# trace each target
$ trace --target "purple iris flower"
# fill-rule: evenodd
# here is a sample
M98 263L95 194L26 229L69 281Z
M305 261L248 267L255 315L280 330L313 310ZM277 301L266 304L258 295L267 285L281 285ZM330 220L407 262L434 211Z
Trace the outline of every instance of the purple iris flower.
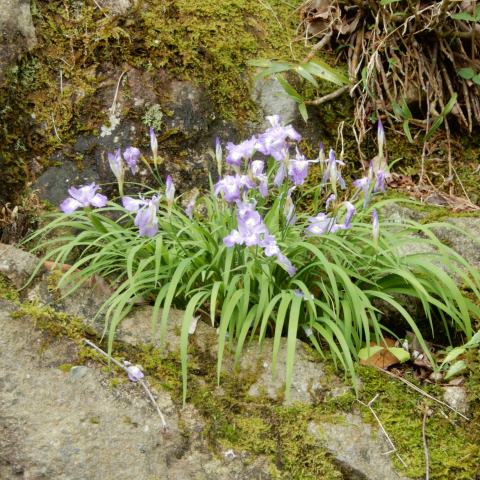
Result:
M227 175L217 182L214 189L214 192L216 195L223 194L224 199L229 203L239 201L241 194L244 189L250 189L255 187L255 183L246 175Z
M325 208L327 210L329 210L331 203L335 202L337 197L336 196L335 194L330 194L326 201Z
M159 201L159 197L155 196L146 202L146 205L139 209L135 218L134 223L139 229L139 236L144 236L151 237L155 236L158 231L158 217L157 217Z
M385 143L385 133L383 125L381 120L380 117L378 121L377 132L377 137L379 152L379 156L383 156L384 147Z
M260 194L265 198L268 196L268 176L264 173L264 169L265 165L263 161L255 160L251 162L250 169L251 173L254 178L260 182L258 186Z
M281 121L278 115L266 117L271 126L258 138L257 146L257 150L266 155L271 155L276 161L281 161L285 158L288 148L287 139L297 142L301 140L301 135L290 125L284 126Z
M364 199L364 205L363 203L364 208L367 206L369 199L370 188L371 182L370 176L367 176L360 179L358 179L352 182L353 186L355 186L357 189L362 190Z
M158 217L157 217L159 202L159 196L153 196L149 201L142 198L136 199L129 197L122 197L122 203L124 208L131 212L137 212L134 223L139 229L139 236L145 236L152 237L158 232Z
M175 186L170 175L168 175L166 179L166 187L165 191L167 203L170 207L173 204L175 192Z
M158 142L155 133L154 129L151 127L149 130L150 140L151 148L154 160L155 161L156 161L158 154Z
M343 166L346 164L341 161L336 159L335 154L332 148L329 153L329 157L327 163L326 169L322 180L322 184L326 184L329 180L332 184L333 188L335 188L338 181L342 189L346 189L346 184L337 167L338 166Z
M279 264L283 266L291 278L292 277L294 276L297 270L296 268L291 262L284 254L280 253L276 256L276 257Z
M136 382L144 378L144 375L142 371L139 366L135 365L133 365L129 362L124 360L124 364L127 370L128 377L132 382Z
M274 256L278 256L281 253L274 236L270 234L266 234L263 239L260 245L264 250L264 254L268 257Z
M282 162L279 167L273 181L274 185L278 187L282 185L285 178L287 174L287 167L286 167L284 162Z
M241 144L236 145L230 142L226 146L228 153L226 157L226 162L230 165L236 167L242 167L242 159L248 160L252 157L256 150L257 140L255 136L253 137L240 143Z
M374 208L372 212L372 230L374 243L376 244L378 243L379 235L379 220L377 212L378 211Z
M385 191L385 171L383 170L379 170L376 172L375 183L373 190L374 193L380 192L384 193Z
M110 151L107 155L110 167L112 171L116 178L119 185L123 184L124 176L124 165L120 149L117 149L113 155Z
M100 187L93 183L92 184L79 187L80 188L73 187L69 188L68 192L70 197L66 199L60 204L60 208L64 213L69 214L82 207L104 207L108 201L107 197L101 194L97 193L97 191Z
M193 217L193 210L195 206L196 197L191 199L190 199L187 204L185 210L185 212L189 219L192 219Z
M143 206L147 204L147 200L146 202L143 198L136 199L128 196L126 196L122 198L122 204L124 208L130 212L136 212Z
M344 222L344 227L345 229L350 228L351 224L351 221L356 212L356 208L355 207L351 202L345 201L344 204L347 210Z
M131 146L124 150L123 157L126 163L132 174L136 174L138 170L138 161L141 155L141 153L139 149Z
M309 234L317 236L319 235L323 235L327 233L334 233L339 230L345 229L345 225L340 225L335 223L335 218L329 217L324 213L319 213L317 216L309 218L310 224L306 229Z
M217 170L220 177L222 174L222 166L223 154L221 144L219 137L216 137L215 142L215 157L217 164Z
M238 230L243 239L243 243L247 246L252 246L259 245L261 240L261 236L268 233L267 229L263 222L261 215L257 211L253 210L246 213L242 218L238 217Z
M308 174L309 161L297 150L296 157L289 162L288 169L288 175L295 185L303 185Z

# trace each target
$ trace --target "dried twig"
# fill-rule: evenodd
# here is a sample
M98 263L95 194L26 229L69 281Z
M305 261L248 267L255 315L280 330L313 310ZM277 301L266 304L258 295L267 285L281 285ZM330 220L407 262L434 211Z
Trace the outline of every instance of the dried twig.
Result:
M426 434L426 424L427 418L432 412L426 407L424 411L424 413L422 423L422 439L424 448L425 460L425 480L429 480L430 476L429 474L430 468L429 469L430 461L430 457L427 439Z
M349 90L350 86L344 86L340 88L331 93L321 97L310 101L306 101L305 103L309 105L320 105L324 103L328 102L336 98L337 98Z
M142 386L156 410L159 416L164 430L167 430L168 428L165 418L156 402L154 397L146 383L143 379L138 379L138 383ZM120 368L128 374L129 372L126 366L123 365L88 339L84 339L84 342L98 352L107 358Z
M414 390L418 393L449 409L463 418L468 421L471 420L463 414L446 403L434 397L421 389L411 382L406 379L387 370L375 367L380 371L395 379L399 380Z
M372 414L379 425L381 430L383 433L391 448L389 451L384 453L386 455L394 453L401 462L405 468L407 466L406 464L399 454L391 438L388 434L376 413L373 409L372 405L378 398L380 394L377 393L367 404L357 399L359 403L369 409Z

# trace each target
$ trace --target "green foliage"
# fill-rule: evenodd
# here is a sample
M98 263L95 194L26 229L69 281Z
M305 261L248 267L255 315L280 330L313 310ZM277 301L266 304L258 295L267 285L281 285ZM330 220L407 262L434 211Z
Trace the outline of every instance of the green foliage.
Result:
M265 59L258 59L247 62L249 65L257 67L261 69L260 73L256 74L258 78L273 76L277 79L287 95L295 101L298 105L299 111L305 121L309 120L306 105L306 98L301 94L283 77L282 73L293 72L318 90L319 84L317 78L334 84L339 86L343 86L349 83L348 79L340 69L333 68L323 61L319 59L314 59L300 63L288 62Z
M480 298L480 275L462 257L439 241L432 232L442 224L423 225L415 222L396 223L382 222L379 239L373 239L370 218L372 207L358 213L351 229L341 230L334 234L306 237L304 233L309 217L299 211L296 225L289 224L283 214L287 193L285 185L270 199L256 197L257 207L270 233L276 237L280 248L298 269L293 277L289 277L283 266L254 247L226 247L222 240L236 227L231 208L210 191L198 200L195 212L191 220L177 204L161 203L158 215L159 233L152 238L138 237L132 214L113 202L104 208L78 210L70 215L55 215L49 224L32 235L31 240L47 235L50 239L35 248L47 252L42 260L66 263L74 251L80 252L78 258L59 282L72 294L94 274L110 279L115 291L98 313L105 315L108 332L108 347L111 352L116 328L139 298L153 303L152 327L165 339L170 308L174 306L185 310L181 332L181 352L184 400L187 394L188 335L193 317L200 315L218 327L218 352L217 377L219 381L224 354L227 349L235 349L237 361L246 341L262 341L268 335L274 338L272 360L274 370L281 336L287 336L286 397L291 384L295 351L295 339L305 333L315 348L321 353L328 347L336 363L351 376L355 377L354 363L360 350L373 339L379 344L385 331L392 334L382 320L382 310L395 310L415 334L427 355L429 351L416 321L399 302L398 295L418 300L421 304L433 336L438 329L437 321L445 331L461 332L468 340L473 336L471 315L478 316L480 308L463 294L450 275L455 275L476 298ZM341 202L335 208L337 217L344 216ZM71 232L52 238L52 233L58 230ZM377 209L390 201L376 203ZM363 202L357 197L358 210ZM409 249L414 240L415 252Z

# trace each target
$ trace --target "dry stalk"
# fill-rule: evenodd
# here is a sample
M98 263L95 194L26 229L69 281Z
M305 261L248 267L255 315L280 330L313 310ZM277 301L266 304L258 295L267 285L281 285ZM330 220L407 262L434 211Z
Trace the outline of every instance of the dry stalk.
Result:
M142 386L157 412L161 420L162 428L165 432L168 428L165 418L160 409L154 397L145 381L139 378L138 383ZM87 339L84 339L84 342L99 353L107 358L111 361L117 366L123 370L128 374L129 372L127 368L99 347L92 342Z
M390 446L390 450L384 453L384 455L388 455L394 453L405 468L407 467L407 465L399 454L391 438L385 429L379 418L374 410L372 406L373 404L378 398L380 394L377 393L367 404L357 399L359 403L369 409L373 416L377 422L381 430Z

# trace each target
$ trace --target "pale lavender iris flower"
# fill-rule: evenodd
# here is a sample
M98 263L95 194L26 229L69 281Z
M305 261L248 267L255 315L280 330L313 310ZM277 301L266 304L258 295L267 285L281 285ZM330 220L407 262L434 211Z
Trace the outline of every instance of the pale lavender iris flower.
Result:
M256 160L251 162L250 169L252 175L255 179L259 181L258 189L263 198L266 198L268 195L268 178L264 171L265 166L264 161Z
M385 179L386 175L384 170L378 170L376 173L375 182L373 190L374 193L382 192L383 194L385 191Z
M166 179L166 186L165 193L168 206L170 207L173 205L175 192L175 186L170 175L168 175Z
M378 243L379 235L379 220L377 212L378 211L374 208L372 212L372 231L374 243L376 244Z
M220 179L217 183L214 188L214 193L217 195L222 194L225 201L230 203L235 202L240 200L241 194L244 189L250 189L255 187L255 182L246 175L227 175Z
M107 197L97 192L100 187L93 183L92 184L79 187L80 188L73 187L69 188L68 192L70 197L66 199L60 204L60 208L64 213L68 214L72 213L79 208L92 207L100 208L106 205L108 200Z
M227 152L226 161L229 165L240 168L242 165L242 160L248 160L254 155L256 148L257 142L257 138L254 136L249 139L244 141L237 145L230 142L226 145Z
M326 215L325 213L319 213L314 217L310 217L309 220L310 223L306 230L310 235L317 236L323 235L329 233L334 233L339 230L345 229L346 228L344 224L336 224L335 219Z
M127 165L131 172L134 176L138 171L139 167L138 166L138 162L140 158L141 154L140 150L135 147L131 146L127 148L123 153L123 157Z
M124 361L124 364L127 370L128 377L132 382L136 382L144 378L144 375L142 371L139 366L135 365L133 365L128 361Z
M345 182L337 166L343 166L346 164L340 160L337 160L333 149L330 149L329 156L324 174L322 181L322 184L326 184L329 180L332 184L332 188L336 189L336 185L338 182L342 190L346 188Z
M122 203L124 208L131 212L138 212L133 223L139 228L139 236L153 237L158 231L158 216L157 218L159 203L159 196L153 196L149 201L142 198L138 199L135 199L131 197L122 197Z
M287 257L281 253L274 236L270 234L261 216L255 209L255 203L237 202L237 219L238 229L232 230L230 234L224 238L224 245L231 248L235 245L258 246L264 249L264 254L268 257L276 257L278 263L284 267L289 275L292 276L297 272L295 268Z
M268 116L266 118L269 122L271 126L264 133L259 136L256 149L265 155L271 155L276 161L282 161L285 157L286 152L288 152L288 147L287 140L289 139L295 142L299 142L301 139L301 135L294 129L292 125L283 125L279 116L278 115Z
M344 204L347 210L344 222L344 227L345 229L350 228L352 219L356 212L356 208L355 207L351 202L345 200Z
M155 163L158 155L158 142L155 133L154 129L151 127L149 130L151 149Z
M370 192L371 181L370 176L367 176L360 179L358 179L352 182L353 186L355 186L355 187L363 192L364 201L363 205L365 209L367 205L369 200Z
M143 207L139 209L135 218L134 223L139 229L139 236L154 237L158 231L158 213L159 197L155 196L147 202Z
M290 160L288 167L288 174L290 178L296 186L303 185L308 174L309 161L297 150L296 157Z
M107 156L110 167L113 173L116 178L119 185L122 185L124 180L124 164L121 153L120 149L118 149L113 153L108 152Z

